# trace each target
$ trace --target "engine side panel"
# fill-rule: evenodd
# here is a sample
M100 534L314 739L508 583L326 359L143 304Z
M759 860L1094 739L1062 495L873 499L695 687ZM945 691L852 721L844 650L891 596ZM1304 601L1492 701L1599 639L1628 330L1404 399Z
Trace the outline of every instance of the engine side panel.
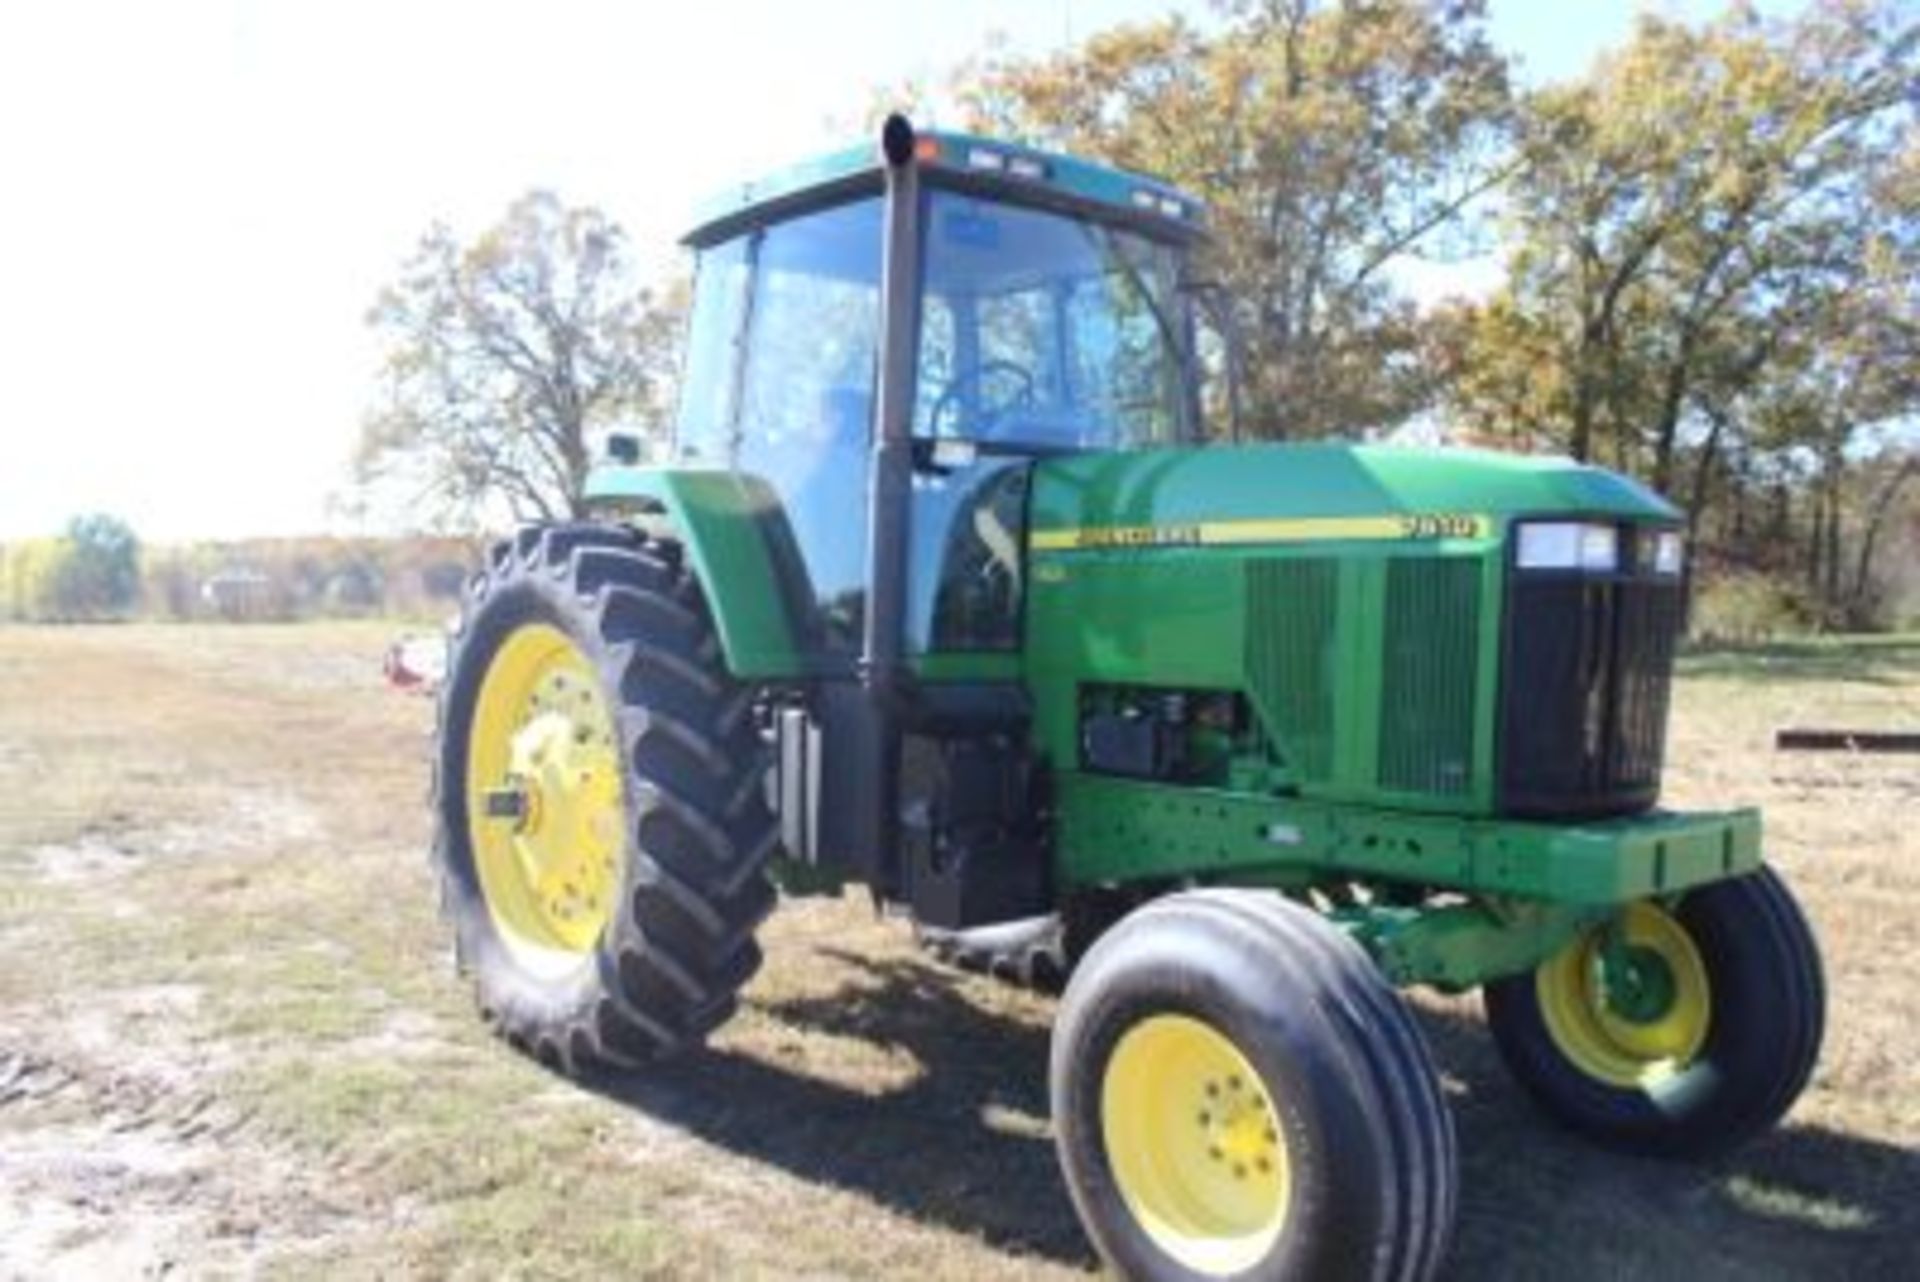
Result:
M1190 696L1211 692L1243 695L1254 714L1258 741L1248 745L1268 769L1255 785L1314 798L1449 813L1489 813L1493 807L1499 628L1503 576L1496 545L1475 538L1370 542L1339 539L1245 548L1118 549L1037 559L1029 596L1027 678L1034 693L1040 749L1056 770L1106 772L1097 759L1114 729L1087 721L1085 691L1112 686Z

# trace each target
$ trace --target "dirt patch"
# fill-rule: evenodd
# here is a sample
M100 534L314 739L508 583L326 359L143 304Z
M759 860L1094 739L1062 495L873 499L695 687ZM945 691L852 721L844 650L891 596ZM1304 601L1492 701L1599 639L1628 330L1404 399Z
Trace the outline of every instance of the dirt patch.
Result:
M60 886L120 877L152 859L200 858L250 853L263 856L318 837L323 829L313 808L290 794L248 792L222 798L205 817L140 827L129 820L84 832L71 842L35 844L24 853L33 869L43 880Z
M61 844L43 844L29 848L26 854L35 872L40 878L55 884L82 882L117 876L132 867L141 857L126 845L100 834L86 834L74 842Z
M108 1074L36 1053L0 1051L0 1218L9 1228L0 1262L11 1277L158 1277L183 1266L196 1273L247 1270L263 1261L312 1247L352 1224L354 1215L328 1201L309 1173L250 1134L249 1118L213 1096L128 1073Z

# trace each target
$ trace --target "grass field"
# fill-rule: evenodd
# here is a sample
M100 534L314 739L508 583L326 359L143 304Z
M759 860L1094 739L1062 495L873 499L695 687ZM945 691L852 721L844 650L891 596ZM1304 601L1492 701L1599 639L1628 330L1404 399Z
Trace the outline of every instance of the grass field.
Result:
M575 1086L518 1058L484 1034L450 965L423 853L428 704L379 684L384 627L0 629L0 1276L220 1274L1000 1279L1081 1276L1096 1268L1054 1172L1043 1086L1050 1002L923 963L899 922L878 922L862 898L784 906L768 926L768 966L711 1052L632 1085ZM1772 856L1801 892L1826 948L1833 1017L1822 1067L1787 1128L1723 1164L1693 1168L1607 1157L1550 1130L1503 1081L1472 1000L1419 999L1461 1125L1463 1207L1452 1278L1803 1278L1912 1276L1920 1207L1920 760L1773 754L1768 735L1782 722L1920 727L1920 638L1874 643L1824 643L1689 658L1678 694L1667 799L1675 805L1764 804Z

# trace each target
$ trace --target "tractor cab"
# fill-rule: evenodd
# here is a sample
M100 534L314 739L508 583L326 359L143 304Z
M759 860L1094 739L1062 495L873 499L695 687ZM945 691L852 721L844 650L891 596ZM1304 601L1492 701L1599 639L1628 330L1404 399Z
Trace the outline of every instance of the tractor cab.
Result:
M719 203L686 240L697 251L697 282L674 448L677 465L734 470L767 486L784 517L787 587L807 634L800 642L820 671L846 665L862 645L872 535L868 462L879 436L883 355L893 360L909 465L904 643L908 654L1007 652L1018 646L1028 465L1045 456L1179 444L1198 436L1199 382L1183 261L1200 228L1198 204L1157 182L1022 148L955 134L919 133L911 143L912 196L889 201L886 157L861 147L745 187ZM897 254L908 278L888 280L889 254Z

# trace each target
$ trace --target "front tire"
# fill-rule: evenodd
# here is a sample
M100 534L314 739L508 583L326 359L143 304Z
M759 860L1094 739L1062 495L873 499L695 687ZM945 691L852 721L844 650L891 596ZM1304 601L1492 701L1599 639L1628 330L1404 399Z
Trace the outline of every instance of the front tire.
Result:
M748 694L727 675L698 586L680 564L678 549L617 526L575 524L530 528L495 549L468 594L441 694L435 780L435 863L460 965L472 976L481 1011L505 1039L551 1065L572 1073L596 1066L632 1068L692 1046L732 1014L738 990L761 964L753 932L775 902L764 868L777 834L763 794L764 752Z
M1825 990L1817 943L1789 889L1771 869L1692 891L1673 912L1652 903L1631 904L1622 917L1627 975L1608 983L1601 927L1588 932L1533 972L1494 983L1484 993L1490 1031L1511 1074L1552 1118L1597 1142L1627 1152L1674 1157L1705 1157L1732 1149L1775 1124L1801 1094L1815 1066L1824 1032ZM1651 970L1651 979L1634 979L1636 966Z
M1417 1281L1433 1277L1448 1247L1455 1215L1454 1131L1426 1045L1407 1010L1357 945L1316 914L1273 893L1222 890L1179 893L1153 902L1123 919L1092 947L1069 983L1053 1036L1050 1081L1059 1155L1079 1217L1100 1253L1119 1274L1134 1279L1356 1279Z

